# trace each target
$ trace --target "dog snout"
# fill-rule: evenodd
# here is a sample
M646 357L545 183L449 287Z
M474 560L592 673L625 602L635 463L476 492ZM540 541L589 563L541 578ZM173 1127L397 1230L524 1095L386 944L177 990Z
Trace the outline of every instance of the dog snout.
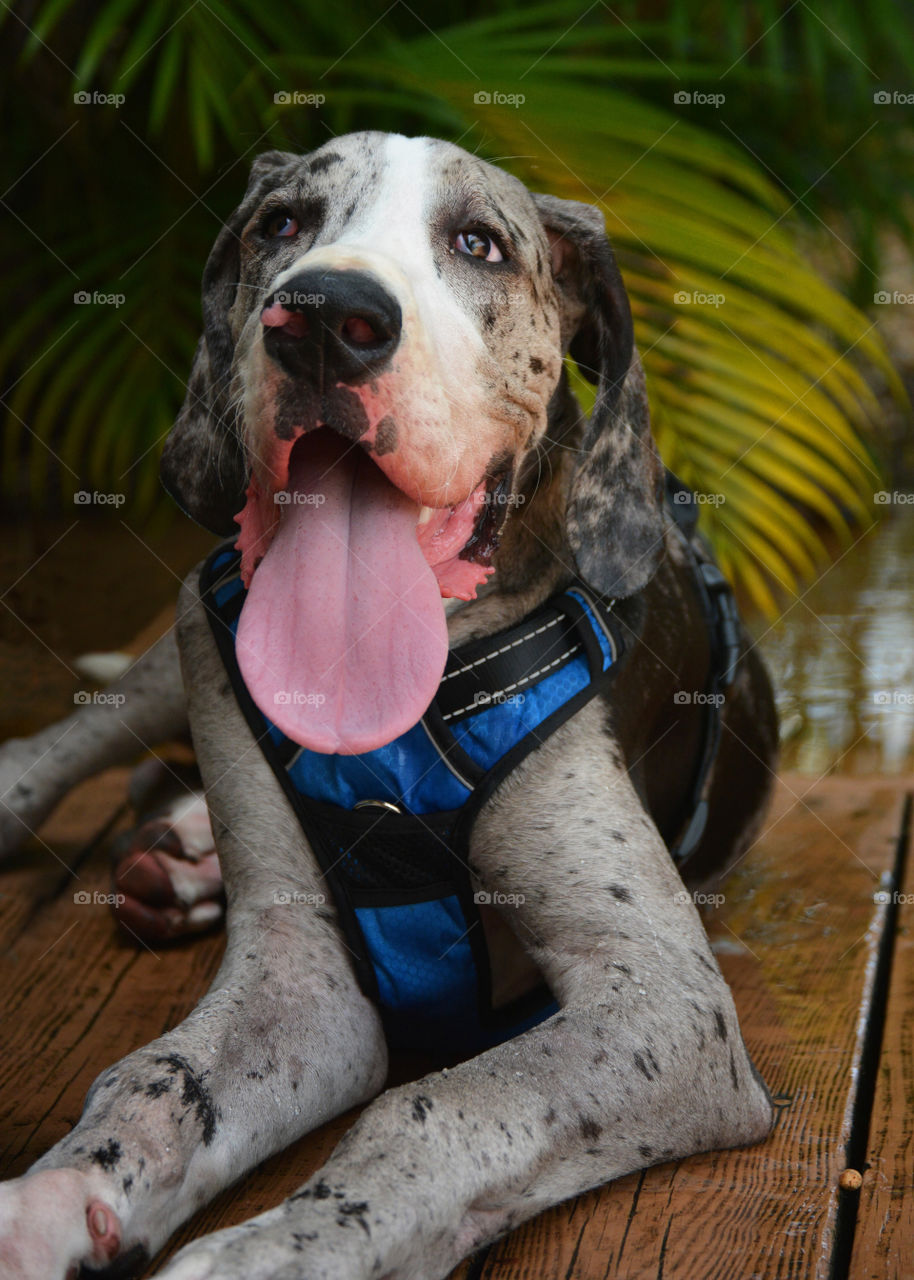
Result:
M266 353L292 375L317 380L326 386L340 381L355 385L379 374L399 344L402 322L400 305L374 276L365 271L330 271L322 270L300 272L275 289L261 313Z

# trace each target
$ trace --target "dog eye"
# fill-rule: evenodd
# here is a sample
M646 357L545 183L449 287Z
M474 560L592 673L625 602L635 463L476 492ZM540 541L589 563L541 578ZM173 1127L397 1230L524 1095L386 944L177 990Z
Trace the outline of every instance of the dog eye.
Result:
M498 262L503 260L504 256L500 247L494 237L488 233L479 229L467 229L459 233L455 239L454 246L457 251L490 262Z
M299 225L296 219L286 210L277 210L270 214L265 221L263 227L263 234L269 238L282 237L292 237L298 233Z

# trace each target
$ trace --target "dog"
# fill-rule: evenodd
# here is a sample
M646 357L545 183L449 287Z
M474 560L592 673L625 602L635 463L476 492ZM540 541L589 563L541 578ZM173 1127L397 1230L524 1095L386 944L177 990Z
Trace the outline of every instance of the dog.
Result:
M627 296L597 209L528 190L518 179L445 141L366 132L336 138L305 157L274 151L255 159L244 198L220 231L203 275L203 328L184 403L161 458L164 486L197 522L232 540L184 582L176 627L120 680L121 706L96 705L2 753L3 841L11 848L78 779L190 724L211 822L193 850L171 850L188 876L215 845L227 900L228 949L212 988L183 1024L98 1075L77 1126L24 1176L0 1186L0 1262L4 1274L34 1280L139 1269L192 1212L260 1161L349 1107L369 1104L323 1168L281 1206L186 1246L159 1274L168 1280L439 1279L471 1252L556 1202L650 1164L764 1140L774 1115L688 887L717 880L757 835L775 766L777 729L769 681L689 520L689 493L666 478L654 444ZM443 1070L385 1092L389 1039L446 1035L455 1024L466 1037ZM398 947L421 944L427 926L454 930L447 954L398 967ZM565 356L597 387L589 419L571 392ZM487 716L505 737L498 750L475 729ZM378 847L384 875L362 853L362 840ZM199 900L215 899L211 864Z

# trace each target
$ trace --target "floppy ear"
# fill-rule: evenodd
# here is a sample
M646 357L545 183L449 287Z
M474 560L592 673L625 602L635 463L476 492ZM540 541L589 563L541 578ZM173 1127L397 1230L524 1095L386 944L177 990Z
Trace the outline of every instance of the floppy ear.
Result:
M287 170L301 163L298 156L273 150L254 159L244 199L223 225L205 266L202 283L202 310L203 332L196 349L184 402L165 444L159 469L163 486L185 512L204 527L223 535L238 531L233 516L242 509L245 500L246 464L237 431L231 393L234 340L228 315L235 298L240 269L240 233L267 191L284 179Z
M572 479L566 510L566 533L581 577L603 596L620 598L636 594L652 578L661 557L665 520L662 506L663 468L651 434L643 371L634 346L630 306L606 232L602 214L593 206L533 193L551 247L553 276L560 303L563 351L569 351L584 376L597 385L595 405L582 442L582 457Z

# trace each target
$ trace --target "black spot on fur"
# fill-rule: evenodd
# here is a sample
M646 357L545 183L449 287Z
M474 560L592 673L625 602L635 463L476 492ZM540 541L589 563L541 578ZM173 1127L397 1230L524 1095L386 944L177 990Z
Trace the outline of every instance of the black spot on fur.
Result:
M170 1055L156 1059L157 1065L165 1065L171 1075L181 1075L183 1085L180 1102L187 1108L193 1111L201 1127L203 1145L208 1146L215 1135L217 1115L210 1094L202 1082L202 1077L197 1075L189 1063L178 1055Z
M729 1062L731 1078L734 1089L738 1091L740 1087L733 1051L731 1047L729 1057Z
M653 1081L654 1077L648 1067L644 1059L640 1053L634 1051L633 1059L637 1068L649 1081Z
M638 1148L639 1153L643 1159L648 1160L653 1156L653 1150L649 1145L641 1144Z
M542 361L537 357L531 356L529 360L529 367L531 371L538 374L542 372L544 367Z
M627 887L616 883L608 885L609 891L616 900L625 903L632 903L632 894Z
M333 165L341 163L342 158L338 152L328 152L311 160L309 164L309 170L312 175L318 174L324 171Z
M579 1119L579 1127L582 1137L589 1142L593 1142L600 1137L602 1130L602 1126L592 1118L581 1116Z
M726 1042L727 1036L727 1027L722 1013L719 1009L715 1009L714 1014L716 1026L716 1032L719 1039Z
M412 1113L413 1119L417 1122L424 1124L428 1113L433 1109L433 1102L426 1096L422 1095L418 1095L413 1101Z
M350 1219L356 1221L369 1237L371 1233L364 1216L369 1207L368 1201L347 1203L340 1205L338 1209L337 1226L349 1226Z
M122 1149L119 1143L114 1139L109 1139L105 1145L98 1148L90 1154L90 1160L104 1170L109 1171L115 1168L119 1162L122 1154Z
M149 1082L145 1089L145 1096L153 1099L161 1096L169 1092L172 1088L173 1080L167 1077L161 1079Z

